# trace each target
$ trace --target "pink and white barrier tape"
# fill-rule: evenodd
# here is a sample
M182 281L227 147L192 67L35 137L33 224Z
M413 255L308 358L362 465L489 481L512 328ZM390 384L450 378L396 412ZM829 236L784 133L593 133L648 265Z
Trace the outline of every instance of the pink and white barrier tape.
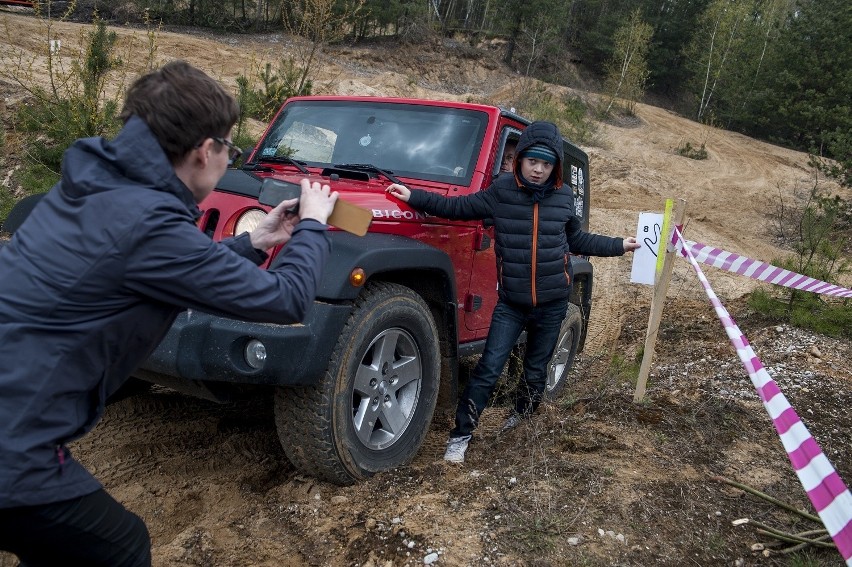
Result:
M703 244L686 240L682 240L698 262L762 281L795 289L845 298L852 298L852 290L822 281L762 262ZM681 255L685 256L684 249L680 249Z
M722 324L762 401L772 421L798 477L815 509L835 543L847 566L852 567L852 495L829 461L767 371L730 315L712 290L693 253L694 242L681 249L692 265ZM675 227L675 239L683 240L680 231Z

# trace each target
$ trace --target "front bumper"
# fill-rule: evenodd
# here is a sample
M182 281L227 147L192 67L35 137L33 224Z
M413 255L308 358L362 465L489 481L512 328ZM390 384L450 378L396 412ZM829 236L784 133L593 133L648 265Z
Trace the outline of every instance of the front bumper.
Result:
M142 365L138 375L149 381L173 384L175 378L190 381L270 385L314 385L326 369L332 351L351 311L350 304L335 305L315 302L301 324L284 325L248 322L215 316L195 311L186 311L180 314L158 347ZM244 351L247 344L252 339L260 340L266 346L267 358L262 369L254 369L245 362Z

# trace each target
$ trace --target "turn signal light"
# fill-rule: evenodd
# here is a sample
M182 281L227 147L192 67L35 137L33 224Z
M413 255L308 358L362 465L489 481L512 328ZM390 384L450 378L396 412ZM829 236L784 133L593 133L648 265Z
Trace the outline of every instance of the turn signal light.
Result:
M366 282L366 274L362 268L354 268L350 273L349 279L350 283L353 287L359 287L363 286Z

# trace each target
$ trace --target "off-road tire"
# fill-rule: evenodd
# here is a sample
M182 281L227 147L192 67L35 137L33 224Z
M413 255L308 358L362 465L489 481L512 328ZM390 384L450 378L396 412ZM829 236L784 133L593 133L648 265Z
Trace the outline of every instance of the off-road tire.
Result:
M568 376L572 368L578 350L583 328L583 322L580 309L576 304L568 303L566 315L562 322L559 335L552 359L548 364L547 382L544 397L549 400L553 400L559 397L563 391L568 381Z
M425 302L409 288L393 283L376 282L367 285L355 302L349 319L338 339L326 371L318 384L310 387L280 387L275 394L275 420L279 438L287 456L294 466L306 473L337 484L346 485L409 462L415 456L428 431L437 399L440 377L439 339L434 319ZM370 348L373 346L394 346L393 351Z

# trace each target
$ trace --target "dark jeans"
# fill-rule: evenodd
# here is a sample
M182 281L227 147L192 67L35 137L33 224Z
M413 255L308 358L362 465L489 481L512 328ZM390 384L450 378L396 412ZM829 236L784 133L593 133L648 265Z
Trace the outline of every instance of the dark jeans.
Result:
M102 489L94 493L70 500L42 505L0 509L0 549L10 552L18 556L23 567L67 565L146 567L151 566L151 543L147 528L140 518L127 510Z
M558 338L561 325L567 311L567 300L560 300L532 307L524 307L506 303L500 300L494 310L484 350L464 390L457 407L455 428L449 433L453 437L468 435L477 427L480 414L487 404L512 350L523 330L527 330L527 337L522 376L517 394L515 410L522 415L533 413L541 401L546 385L548 364L552 357Z

